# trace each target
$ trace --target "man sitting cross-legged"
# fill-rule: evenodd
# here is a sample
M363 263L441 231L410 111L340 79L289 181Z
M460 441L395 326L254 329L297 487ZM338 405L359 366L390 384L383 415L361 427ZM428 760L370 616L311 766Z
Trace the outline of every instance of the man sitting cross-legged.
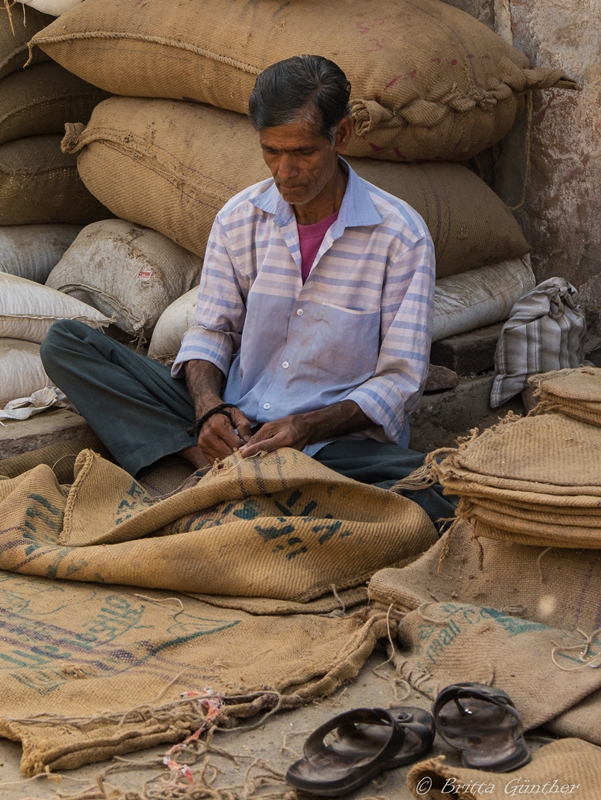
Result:
M121 345L76 320L56 322L41 348L46 371L82 414L122 467L133 475L163 457L177 452L199 469L238 450L243 457L283 447L298 448L335 471L362 481L388 488L423 463L423 456L408 449L408 417L422 393L428 370L435 271L433 242L421 217L404 202L362 180L340 156L353 133L349 110L350 86L339 66L319 56L300 56L271 65L257 79L250 101L250 118L273 177L252 186L232 198L216 216L206 251L194 324L185 334L172 370ZM436 487L410 494L434 519L452 516L454 507Z

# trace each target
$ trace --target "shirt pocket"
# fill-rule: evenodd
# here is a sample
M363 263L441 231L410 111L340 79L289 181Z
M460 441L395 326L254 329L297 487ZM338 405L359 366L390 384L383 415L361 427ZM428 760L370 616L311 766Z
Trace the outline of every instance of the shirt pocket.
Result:
M351 309L333 304L325 303L313 307L316 322L312 337L312 344L309 361L312 368L318 372L328 374L334 378L338 384L344 384L351 388L359 385L373 376L377 365L380 341L380 312Z

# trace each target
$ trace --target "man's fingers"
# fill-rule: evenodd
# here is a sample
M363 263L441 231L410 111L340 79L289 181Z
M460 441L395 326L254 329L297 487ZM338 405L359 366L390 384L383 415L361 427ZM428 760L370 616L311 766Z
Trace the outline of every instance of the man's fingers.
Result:
M251 423L240 409L236 408L231 408L229 410L234 422L234 427L237 428L239 436L244 442L248 442L251 436Z
M200 432L198 442L199 447L211 462L217 459L221 459L231 455L234 450L244 445L244 440L236 434L230 422L225 415L216 414L208 420L203 426Z
M245 458L252 456L259 452L271 452L281 447L287 446L287 436L285 432L281 431L267 438L257 441L258 433L252 438L251 442L240 448L240 454Z

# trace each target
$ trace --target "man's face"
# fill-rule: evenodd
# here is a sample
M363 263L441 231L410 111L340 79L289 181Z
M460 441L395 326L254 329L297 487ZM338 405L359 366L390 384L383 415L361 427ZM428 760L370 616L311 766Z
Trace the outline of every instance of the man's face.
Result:
M270 169L278 190L285 201L293 205L302 205L310 202L319 195L336 171L339 146L339 135L333 146L329 140L310 131L304 122L296 122L287 125L265 129L259 132L259 137L264 159Z

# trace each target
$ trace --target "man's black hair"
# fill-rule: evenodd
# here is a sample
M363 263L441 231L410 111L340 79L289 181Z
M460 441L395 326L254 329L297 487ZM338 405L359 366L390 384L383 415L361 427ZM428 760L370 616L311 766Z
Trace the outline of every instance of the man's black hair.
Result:
M278 127L302 120L306 121L317 134L326 138L333 144L337 126L344 117L350 115L349 101L351 86L341 68L332 61L318 55L302 55L283 60L269 66L258 76L249 101L249 117L254 128L258 131L273 127Z

